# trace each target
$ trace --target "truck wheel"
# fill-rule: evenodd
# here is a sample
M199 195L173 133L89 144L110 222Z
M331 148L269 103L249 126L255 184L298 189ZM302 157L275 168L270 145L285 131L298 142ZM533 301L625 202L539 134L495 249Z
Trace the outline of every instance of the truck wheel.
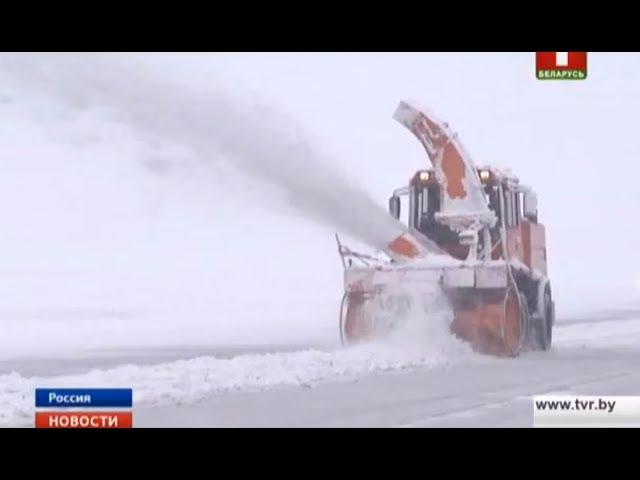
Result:
M554 320L554 308L550 290L546 289L544 294L543 309L542 315L538 319L536 323L536 342L537 346L540 350L547 351L550 349L552 342L552 332Z

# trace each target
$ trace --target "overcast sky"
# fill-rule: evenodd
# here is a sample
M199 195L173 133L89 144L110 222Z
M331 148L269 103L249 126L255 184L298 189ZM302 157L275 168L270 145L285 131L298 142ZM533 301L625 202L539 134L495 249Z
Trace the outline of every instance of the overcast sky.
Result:
M413 98L432 108L456 130L477 164L489 163L510 168L539 193L540 218L548 227L549 253L552 281L564 290L574 286L632 289L640 283L640 225L640 141L636 120L640 105L640 54L590 53L588 57L588 78L584 81L540 81L535 78L535 53L443 53L407 54L373 53L275 54L198 54L181 56L179 63L174 64L176 56L155 56L150 59L160 70L176 64L174 75L189 78L196 70L204 73L193 81L207 81L209 74L231 83L238 92L244 87L271 99L284 110L294 113L360 180L361 185L384 204L391 190L405 183L414 170L423 166L427 160L418 143L390 118L400 98Z

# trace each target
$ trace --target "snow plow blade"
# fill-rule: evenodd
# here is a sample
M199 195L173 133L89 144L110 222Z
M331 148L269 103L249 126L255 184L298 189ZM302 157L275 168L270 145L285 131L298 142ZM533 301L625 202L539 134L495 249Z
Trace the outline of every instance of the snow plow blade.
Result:
M346 292L343 298L340 317L342 342L346 345L385 338L395 326L394 322L400 317L399 309L410 308L409 302L415 301L415 295L403 295L402 290L417 292L433 290L434 286L444 292L454 313L450 328L453 334L467 341L476 351L499 356L515 356L519 353L522 342L522 319L520 301L515 289L508 286L507 266L502 261L495 264L479 267L430 268L356 269L345 271Z

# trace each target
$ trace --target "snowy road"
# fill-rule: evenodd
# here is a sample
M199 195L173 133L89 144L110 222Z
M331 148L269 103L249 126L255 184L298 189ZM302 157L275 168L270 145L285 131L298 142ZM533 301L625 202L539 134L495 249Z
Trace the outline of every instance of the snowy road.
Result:
M499 359L473 354L460 342L441 338L426 350L387 348L302 350L293 345L275 347L201 347L111 352L80 360L5 360L0 366L0 419L4 425L28 425L32 423L33 387L46 385L134 386L136 427L261 426L363 426L407 427L438 426L532 426L531 396L540 394L563 393L606 395L640 395L640 309L601 312L597 319L581 318L558 320L553 350L549 353L529 352L516 359Z
M409 372L389 372L342 383L326 383L310 389L290 388L258 393L241 393L217 396L199 404L177 407L138 408L135 422L139 426L290 426L423 427L478 426L532 427L532 395L548 394L640 395L640 315L636 312L607 312L608 320L601 321L583 320L567 321L557 328L557 339L552 353L528 353L516 360L502 360L480 357L457 365L428 369L418 368Z
M526 427L532 425L531 396L550 393L569 393L608 395L638 395L640 391L640 353L636 351L604 352L594 355L579 351L552 354L548 356L533 354L517 361L490 362L480 365L465 365L428 371L417 370L409 373L386 373L347 383L329 383L310 389L293 388L256 393L241 393L217 396L199 404L176 407L138 408L136 414L136 425L140 427L156 426L291 427L390 427L394 426L419 427L482 426Z

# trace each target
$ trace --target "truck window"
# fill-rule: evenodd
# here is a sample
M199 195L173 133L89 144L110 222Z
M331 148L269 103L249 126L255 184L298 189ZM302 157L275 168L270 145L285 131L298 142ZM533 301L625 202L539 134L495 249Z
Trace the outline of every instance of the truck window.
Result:
M508 189L504 189L505 211L505 223L507 227L511 227L513 224L513 209L512 202L513 198L511 193Z
M484 189L488 197L489 207L495 214L498 219L499 224L501 220L501 206L499 190L497 186L488 186Z

